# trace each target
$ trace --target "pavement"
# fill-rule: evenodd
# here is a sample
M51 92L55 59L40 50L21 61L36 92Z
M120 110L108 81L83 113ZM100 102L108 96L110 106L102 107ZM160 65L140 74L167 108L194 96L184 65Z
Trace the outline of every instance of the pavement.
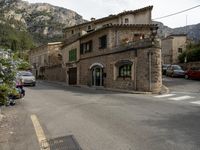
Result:
M18 101L16 106L5 110L15 110L11 112L16 118L11 121L14 127L10 136L7 142L0 142L0 150L34 150L41 149L40 146L38 135L42 137L39 130L43 132L44 136L48 139L52 139L58 137L73 135L83 150L200 150L200 104L191 102L196 102L200 100L199 87L199 81L195 81L176 78L163 77L163 83L169 87L169 93L157 94L134 94L92 89L88 88L72 87L67 87L57 84L43 82L39 82L35 87L26 87L26 96L24 100ZM31 116L34 116L36 123L33 122Z

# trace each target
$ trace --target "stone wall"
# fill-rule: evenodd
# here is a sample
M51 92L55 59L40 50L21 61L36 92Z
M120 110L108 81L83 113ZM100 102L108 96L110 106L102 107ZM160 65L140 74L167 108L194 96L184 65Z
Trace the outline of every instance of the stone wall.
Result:
M190 69L188 68L196 67L200 68L200 61L196 62L192 62L184 63L179 63L180 66L185 70Z
M146 91L159 92L161 88L162 84L161 71L161 50L158 48L147 48L145 49L139 49L135 50L135 49L128 51L101 56L88 58L86 59L81 59L79 63L80 73L80 84L85 85L87 85L91 86L92 80L92 73L90 69L90 66L95 63L99 63L103 65L103 72L106 73L106 77L104 77L104 87L112 88L125 89L131 90ZM132 71L131 78L122 78L118 77L116 69L117 69L115 64L122 60L128 60L132 62Z
M135 56L135 52L133 51L129 51L127 52L123 52L123 56L122 53L113 54L104 56L96 57L80 60L79 64L80 72L80 84L87 85L91 86L92 77L92 73L90 69L90 66L95 63L99 63L103 65L103 72L106 73L106 77L104 77L104 85L105 87L116 88L126 89L130 89L134 90L134 80L133 78L129 79L124 79L116 78L115 80L114 73L114 68L116 63L121 60L132 60ZM128 84L126 84L123 82L121 81L124 81ZM132 82L129 84L127 83ZM133 72L134 74L134 71Z
M59 65L51 67L49 67L47 68L46 66L44 74L44 79L52 81L55 81L66 82L66 73L65 69L64 69Z
M137 55L137 74L136 76L137 86L136 86L138 91L146 91L159 92L162 85L162 81L161 66L161 52L160 48L151 48L147 49L142 49L138 50Z

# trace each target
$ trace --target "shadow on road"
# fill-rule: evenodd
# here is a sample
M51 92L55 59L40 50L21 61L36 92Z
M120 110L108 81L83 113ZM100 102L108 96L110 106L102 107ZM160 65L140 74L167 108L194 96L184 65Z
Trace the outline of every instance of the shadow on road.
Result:
M99 89L87 87L81 88L83 87L75 86L65 86L60 84L54 83L50 83L43 81L39 81L35 87L31 87L29 86L25 87L28 88L32 90L39 90L37 91L44 90L50 90L54 91L55 90L61 90L70 92L78 94L119 94L119 92L111 91L106 90L102 88L103 89L99 88Z

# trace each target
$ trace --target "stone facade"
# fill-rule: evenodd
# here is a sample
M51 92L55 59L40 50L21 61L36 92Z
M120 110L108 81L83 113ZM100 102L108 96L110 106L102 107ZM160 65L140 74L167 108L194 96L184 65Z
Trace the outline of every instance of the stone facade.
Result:
M102 69L102 84L99 85L110 88L126 89L129 90L148 91L159 92L162 85L161 72L161 50L152 45L151 41L149 41L150 37L151 30L150 29L151 25L141 25L137 26L117 26L109 28L105 28L104 30L97 31L86 36L81 37L80 44L85 43L92 40L93 44L91 52L80 54L80 60L78 65L80 69L80 84L84 85L93 86L97 86L94 83L93 74L94 70L93 67L98 67ZM126 77L119 77L119 68L128 62L131 66L131 72L130 76ZM104 36L102 35L107 35L107 48L103 49L99 49L99 37ZM140 35L139 39L135 39L133 35Z
M44 66L45 70L44 74L46 79L50 80L63 81L70 85L85 85L97 87L101 87L122 89L144 91L159 92L162 85L161 72L161 51L159 47L154 44L155 38L154 32L157 31L157 25L151 24L151 14L152 6L132 11L123 12L117 15L113 15L97 20L93 19L92 21L64 29L65 38L59 48L53 47L52 50L54 53L49 54L49 46L44 46L36 51L32 51L30 57L32 64L37 63L37 66ZM47 65L43 62L47 54L48 58ZM62 56L62 62L60 62L61 59L57 56Z
M74 41L70 41L70 43L65 43L65 46L64 44L61 50L62 56L62 68L64 69L65 73L65 80L68 85L69 83L69 72L70 68L78 68L78 67L77 63L80 58L80 41L78 40ZM76 57L74 59L70 60L70 51L75 51L75 53ZM77 79L76 84L79 84L79 69L77 69L77 73L76 78Z
M45 68L47 67L56 65L61 64L61 58L59 57L60 53L60 51L62 44L61 42L57 42L53 43L50 43L34 48L30 50L29 55L29 61L32 65L34 69L33 70L34 75L37 77L45 77Z
M116 15L110 15L107 17L102 18L97 20L93 18L92 18L90 22L88 22L74 26L70 27L64 29L64 35L65 39L68 39L75 35L83 35L94 30L101 28L105 25L110 24L150 24L152 23L151 18L151 13L153 6L149 6L137 10L129 11L125 11Z
M171 35L163 39L162 40L162 44L161 42L162 48L162 63L165 64L177 64L179 62L178 57L178 56L186 50L187 39L186 35Z
M63 62L62 66L66 73L66 82L69 84L76 84L112 88L132 90L145 91L159 92L162 85L161 72L161 50L153 44L154 39L153 31L157 31L157 26L152 24L151 23L151 13L152 7L150 6L138 10L123 12L117 15L111 15L108 17L96 20L94 19L89 22L71 27L69 27L64 30L65 38L64 45L62 49ZM70 56L69 57L70 52L75 49L76 51L76 60L72 61L69 60Z

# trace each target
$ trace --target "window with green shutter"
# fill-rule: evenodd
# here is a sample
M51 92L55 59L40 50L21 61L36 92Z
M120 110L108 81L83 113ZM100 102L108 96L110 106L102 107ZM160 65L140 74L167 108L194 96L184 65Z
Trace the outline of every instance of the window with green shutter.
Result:
M69 61L76 61L77 57L77 53L75 52L78 50L75 49L73 49L69 51Z

